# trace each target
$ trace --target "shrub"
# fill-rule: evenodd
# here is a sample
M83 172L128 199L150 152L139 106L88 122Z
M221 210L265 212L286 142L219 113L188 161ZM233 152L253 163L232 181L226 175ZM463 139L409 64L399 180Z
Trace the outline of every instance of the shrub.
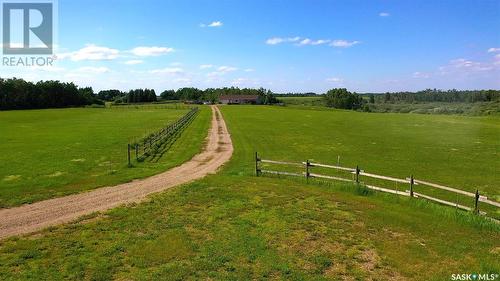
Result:
M358 109L362 107L363 101L362 97L355 93L352 93L343 88L330 89L325 95L324 98L328 107L343 109Z

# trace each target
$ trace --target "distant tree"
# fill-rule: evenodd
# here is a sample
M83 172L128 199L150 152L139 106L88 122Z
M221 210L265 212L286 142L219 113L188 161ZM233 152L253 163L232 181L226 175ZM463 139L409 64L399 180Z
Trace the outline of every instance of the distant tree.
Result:
M80 96L86 101L83 102L93 104L103 105L104 103L102 100L98 99L97 95L94 92L92 88L93 87L87 87L83 88L79 88L78 91Z
M216 89L212 88L207 88L209 89L205 89L204 94L204 100L205 100L211 103L215 103L218 102L219 98L218 94Z
M200 101L202 100L203 96L203 91L199 89L190 87L186 87L184 88L178 89L176 92L176 94L180 100Z
M101 90L97 95L98 98L105 101L115 101L120 98L124 97L127 94L125 93L124 93L119 90Z
M153 102L157 101L157 97L155 91L152 89L134 89L136 90L131 90L128 92L123 100L127 102L128 103L138 103ZM117 101L118 103L122 101L121 99Z
M391 95L390 93L386 93L384 97L384 102L387 103L391 101Z
M375 102L375 98L373 94L371 95L370 95L369 99L369 103L374 104Z
M178 98L175 90L165 90L160 94L160 98L163 100L178 100Z
M362 97L355 93L352 93L343 88L330 89L325 95L324 98L328 107L332 107L342 109L358 109L362 106L363 101Z

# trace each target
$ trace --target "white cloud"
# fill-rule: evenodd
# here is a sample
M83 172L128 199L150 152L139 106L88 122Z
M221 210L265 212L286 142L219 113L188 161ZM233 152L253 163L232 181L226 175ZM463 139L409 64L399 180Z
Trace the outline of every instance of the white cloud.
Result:
M417 79L421 78L425 79L430 77L430 74L426 73L418 72L414 72L412 76L413 78L417 78Z
M317 40L310 43L313 45L318 45L325 44L331 41L329 40L325 40L319 39L321 40Z
M173 80L173 82L178 83L191 84L192 82L193 81L189 78L183 77L181 78L177 78Z
M74 61L93 60L97 61L104 60L111 60L115 59L119 57L120 51L116 49L105 47L99 46L92 44L88 44L83 48L74 52L65 53L57 55L60 59L68 58Z
M142 60L127 60L129 61L125 61L124 64L129 65L135 65L144 63L144 61Z
M182 68L176 67L171 68L167 67L167 68L151 70L150 73L155 74L183 74L184 72L184 70Z
M307 45L311 43L311 40L309 38L305 38L307 39L304 39L297 44L301 45Z
M496 52L500 52L500 48L489 48L487 52L489 53Z
M233 85L237 86L241 85L241 84L246 82L249 81L247 78L238 78L230 82Z
M381 17L386 17L390 16L390 13L386 12L380 12L379 15Z
M199 26L203 28L206 27L219 27L223 26L223 23L220 21L214 21L208 24L201 23Z
M238 70L238 68L229 66L221 66L217 68L216 71L211 72L207 74L208 77L212 77L225 75L226 73L233 72L237 70Z
M212 64L202 64L204 65L200 65L199 68L202 69L208 69L214 67Z
M274 45L279 44L285 41L284 40L283 38L273 37L274 38L270 38L266 40L266 44L270 45Z
M420 83L428 83L427 85L433 87L442 83L446 83L448 87L453 88L462 83L466 85L471 82L475 81L481 85L485 83L485 81L494 81L500 72L500 52L487 61L479 61L463 58L459 58L451 60L446 64L441 66L434 70L422 72L420 71L414 72L411 77ZM498 87L498 83L496 83L495 87ZM486 87L493 87L491 86L483 86Z
M256 70L252 68L248 68L243 70L246 72L252 72Z
M340 47L345 48L353 46L362 42L358 41L354 41L340 40L335 40L330 43L330 46L336 47Z
M62 67L54 66L32 66L25 69L28 71L38 71L47 72L51 73L62 72L66 71L66 69Z
M492 67L483 63L468 60L463 58L458 58L460 59L451 60L449 65L452 67L457 68L466 68L475 71L483 71L492 69Z
M111 71L109 68L105 67L92 67L89 66L85 67L81 67L76 69L76 72L78 72L86 74L99 74L106 73Z
M500 65L500 54L496 54L494 57L495 61L494 62L495 65Z
M215 21L211 23L207 26L212 27L219 27L223 25L224 24L220 21Z
M150 56L157 56L169 53L174 51L174 49L173 48L165 47L156 47L158 46L148 47L140 46L130 50L131 53L137 56L145 57Z
M300 40L300 37L293 37L285 38L277 37L273 37L266 40L266 44L271 45L275 45L286 42L296 42Z
M238 70L238 68L229 66L221 66L217 68L217 71L222 72L230 72Z
M335 40L327 39L323 39L313 40L309 38L293 37L286 38L276 37L268 38L265 43L269 45L275 45L283 43L289 43L298 42L294 45L300 46L311 45L321 45L331 43L328 45L335 47L350 47L357 44L362 43L359 41Z
M326 79L327 82L338 83L342 83L345 81L341 78L337 77L331 77Z
M124 52L117 49L102 46L98 46L94 44L87 44L86 46L77 51L58 54L57 57L60 59L70 59L74 61L86 61L84 60L96 61L113 60L119 58ZM163 47L146 47L140 46L126 52L140 57L157 56L175 51L173 48ZM139 60L130 60L128 64L137 64Z
M499 67L500 63L496 63L499 61L483 62L479 62L466 59L462 58L458 58L450 61L447 65L439 67L439 74L443 75L452 74L457 74L461 73L464 74L481 73L481 72L485 73L489 71L493 71Z
M298 45L318 45L325 44L330 42L330 40L326 39L327 40L323 39L317 40L312 40L308 38L306 38L299 42Z

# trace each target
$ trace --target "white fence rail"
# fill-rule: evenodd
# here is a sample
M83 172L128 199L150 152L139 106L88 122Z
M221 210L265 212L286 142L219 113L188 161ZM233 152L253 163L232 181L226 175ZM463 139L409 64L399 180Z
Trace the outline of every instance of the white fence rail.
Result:
M474 193L468 192L463 190L429 182L421 180L414 179L413 175L409 178L402 179L386 176L369 173L359 169L359 167L354 168L344 167L337 165L329 165L307 161L303 162L289 162L264 159L259 158L257 151L255 154L255 172L257 176L263 173L280 175L310 178L316 178L359 183L359 177L361 176L394 182L408 184L410 189L405 191L402 191L370 185L364 185L369 189L398 195L418 198L422 198L445 205L468 211L473 211L476 213L486 214L483 212L479 212L479 207L478 203L482 202L491 206L500 207L500 203L495 201L490 200L485 196L481 196L478 190ZM422 185L474 198L474 208L469 207L437 198L423 194L414 192L414 185ZM318 167L350 172L355 176L355 180L334 176L324 175L310 172L313 167ZM299 166L304 168L304 172L300 173L296 173L281 171L277 171L265 169L260 169L259 163L265 163L279 165L284 165Z

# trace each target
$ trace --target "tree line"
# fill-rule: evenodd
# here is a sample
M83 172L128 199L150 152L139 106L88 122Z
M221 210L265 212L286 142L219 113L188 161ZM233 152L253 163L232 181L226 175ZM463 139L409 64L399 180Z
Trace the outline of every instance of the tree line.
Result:
M258 96L258 104L271 104L278 103L279 101L271 90L267 90L263 88L256 89L248 88L229 87L219 88L208 88L204 90L199 89L191 87L181 88L177 90L168 90L164 91L160 94L161 100L168 100L191 101L198 102L205 101L213 103L217 103L221 95L254 95Z
M485 102L498 101L500 100L500 90L447 90L447 91L435 89L426 89L426 90L415 92L396 92L381 94L369 94L371 103L411 103L434 102L463 103Z
M277 97L314 97L319 95L313 92L306 92L302 93L298 92L289 92L287 93L279 93L274 95Z
M74 83L65 83L57 81L40 81L36 83L26 81L22 79L13 78L11 79L4 79L0 78L0 110L23 109L35 109L52 108L75 107L96 104L103 104L103 102L96 97L92 88L78 88Z
M328 91L322 96L326 106L335 108L356 110L361 109L366 111L370 111L368 104L383 103L421 103L436 102L457 103L496 102L500 101L500 90L443 90L431 89L415 92L397 92L381 94L359 94L351 92L344 88L336 88ZM292 94L290 95L279 95L282 96L306 96L303 94Z
M103 90L96 94L91 87L79 88L73 83L68 83L57 81L40 81L35 83L16 78L8 79L0 79L0 110L13 109L30 109L74 107L96 104L103 105L105 101L120 103L137 103L154 102L159 99L153 89L137 89L124 92L117 90ZM322 96L327 106L331 107L356 110L367 107L367 103L414 103L435 102L466 103L500 101L500 90L443 90L431 89L415 92L397 92L381 94L359 94L351 92L344 88L338 88L330 90ZM257 95L259 104L274 104L280 102L277 97L296 96L317 96L313 92L299 93L277 94L263 88L256 89L232 87L199 89L192 87L186 87L175 90L165 90L160 95L161 100L167 100L218 103L221 95Z
M110 90L104 90L100 91L97 95L98 98L105 101L113 102L118 104L123 103L139 103L156 102L158 99L154 89L149 89L137 89L131 90L127 92L123 92L119 90L114 89Z
M0 110L19 109L33 109L52 108L75 107L97 104L103 106L105 101L117 103L137 103L156 102L158 98L154 89L136 89L126 92L115 89L105 90L99 91L96 95L91 87L80 88L73 83L69 83L57 81L40 81L35 83L16 78L8 79L0 79ZM258 95L258 104L273 104L279 102L272 91L261 88L257 89L231 87L219 88L210 88L203 90L196 88L186 87L175 90L167 90L161 93L160 98L163 100L171 100L201 102L204 101L215 103L219 102L220 95Z

